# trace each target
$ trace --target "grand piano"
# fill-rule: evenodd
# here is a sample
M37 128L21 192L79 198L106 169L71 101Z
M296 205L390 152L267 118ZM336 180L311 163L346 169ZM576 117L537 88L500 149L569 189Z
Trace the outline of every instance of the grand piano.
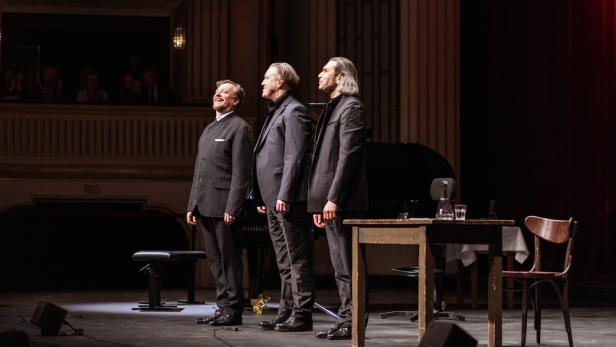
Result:
M445 158L435 151L417 143L397 144L375 143L369 142L367 148L367 163L369 186L370 209L366 214L366 218L396 218L406 203L413 217L430 217L434 215L436 204L430 197L430 186L433 179L439 177L454 177L454 171ZM251 200L247 200L244 210L243 222L241 228L241 246L247 250L249 273L249 290L250 298L256 298L263 290L263 250L272 247L265 216L257 213L254 204ZM313 226L313 234L318 235L324 232ZM411 200L415 201L412 206L408 206Z

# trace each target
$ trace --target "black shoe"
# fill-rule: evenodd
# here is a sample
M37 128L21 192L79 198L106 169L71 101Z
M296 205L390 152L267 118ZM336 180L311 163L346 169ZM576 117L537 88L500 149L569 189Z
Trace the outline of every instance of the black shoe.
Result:
M341 322L337 323L331 328L327 330L321 331L319 331L314 335L318 338L327 338L327 336L340 328L346 322Z
M291 315L288 319L281 323L276 324L274 328L275 331L284 332L291 332L312 331L313 325L312 315L308 313L309 314L297 314Z
M223 315L224 311L225 310L219 307L216 310L212 315L196 319L195 323L198 324L209 324L210 322L219 318Z
M292 311L288 310L290 311L284 311L280 313L270 321L264 321L260 322L259 326L261 329L268 330L272 330L274 329L276 324L281 323L287 320L290 316L292 312Z
M342 324L339 329L336 330L327 335L327 339L332 340L350 340L352 337L351 331L352 333L351 324L347 322L343 324Z
M226 313L217 319L209 322L210 326L226 326L241 325L242 323L242 314L240 313Z

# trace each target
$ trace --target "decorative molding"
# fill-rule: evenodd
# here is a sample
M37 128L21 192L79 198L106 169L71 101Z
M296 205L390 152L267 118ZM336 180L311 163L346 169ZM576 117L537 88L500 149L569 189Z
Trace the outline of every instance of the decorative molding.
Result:
M65 0L50 1L38 0L4 0L0 2L0 11L8 13L21 13L44 14L67 15L89 15L112 16L137 16L160 17L169 17L178 4L178 0L154 0L150 1L142 0L133 0L129 1L119 0L77 0L73 1Z

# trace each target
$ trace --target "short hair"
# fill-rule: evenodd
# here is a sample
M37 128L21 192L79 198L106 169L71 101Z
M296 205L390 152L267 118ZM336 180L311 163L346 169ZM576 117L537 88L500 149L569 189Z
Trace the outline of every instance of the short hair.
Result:
M332 57L329 61L336 63L335 73L343 75L342 83L337 86L337 90L342 94L347 95L351 95L355 96L360 93L359 86L356 68L352 61L345 57Z
M281 79L285 84L289 90L293 90L293 89L298 87L300 83L300 78L294 68L289 64L285 62L275 62L270 65L270 68L276 68Z
M216 82L216 86L217 88L221 86L223 84L228 84L226 83L233 85L235 89L234 97L238 100L238 104L236 108L238 108L242 103L245 97L245 92L241 85L238 83L228 79L224 79L226 80L220 80Z

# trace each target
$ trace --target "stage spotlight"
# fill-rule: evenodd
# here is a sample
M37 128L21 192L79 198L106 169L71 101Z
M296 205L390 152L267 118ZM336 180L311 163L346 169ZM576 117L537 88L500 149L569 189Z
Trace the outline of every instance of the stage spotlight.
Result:
M435 321L430 324L419 344L419 347L477 347L477 340L457 325L449 322L437 322Z
M60 328L65 321L68 311L52 303L41 301L37 305L31 319L31 323L32 323L41 328L41 334L47 336L57 336Z

